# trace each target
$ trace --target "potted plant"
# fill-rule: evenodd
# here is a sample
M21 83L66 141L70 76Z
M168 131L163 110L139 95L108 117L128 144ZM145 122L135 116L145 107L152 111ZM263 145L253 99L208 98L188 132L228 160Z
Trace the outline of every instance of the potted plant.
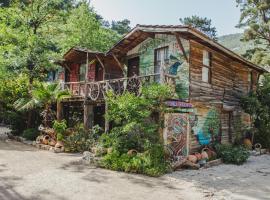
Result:
M56 148L60 148L64 146L63 142L64 138L64 134L67 128L66 120L59 121L55 120L53 124L53 129L54 129L56 134L57 142L55 146Z

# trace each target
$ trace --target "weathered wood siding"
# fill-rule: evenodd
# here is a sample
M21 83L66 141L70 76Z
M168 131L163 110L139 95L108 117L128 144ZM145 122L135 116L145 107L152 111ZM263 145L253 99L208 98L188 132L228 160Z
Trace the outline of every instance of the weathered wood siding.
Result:
M198 121L196 125L193 129L190 146L191 150L198 149L201 145L198 140L197 135L203 128L207 114L212 107L216 108L219 113L221 129L221 143L229 143L233 137L234 139L234 132L232 120L233 120L232 116L237 114L236 112L241 110L239 103L241 95L247 94L250 90L251 80L252 82L252 89L256 89L256 85L258 77L258 73L257 72L230 58L221 53L218 52L197 42L190 40L190 101L194 106ZM204 50L211 52L211 83L206 83L202 81L203 51ZM224 106L233 108L230 112L225 110ZM252 79L248 78L250 74L252 74Z

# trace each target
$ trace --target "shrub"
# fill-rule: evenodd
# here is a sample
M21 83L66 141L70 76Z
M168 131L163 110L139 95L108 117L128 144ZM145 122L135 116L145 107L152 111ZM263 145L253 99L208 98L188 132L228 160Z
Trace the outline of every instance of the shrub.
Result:
M247 149L242 146L224 145L216 145L217 156L221 158L222 158L223 162L229 164L233 164L240 165L247 161L247 160L249 157L249 153Z
M83 126L83 124L80 124L76 126L74 132L70 135L64 138L65 150L69 152L78 152L89 151L92 146L96 143L96 139L98 138L98 133L100 130L100 128L96 126L91 130L85 130Z
M29 129L27 129L23 131L22 137L28 140L34 141L39 135L39 133L37 129L31 128Z
M145 153L139 153L135 155L128 155L127 153L123 154L117 151L113 151L113 152L104 156L101 162L101 166L110 169L119 171L123 171L133 173L140 173L155 177L163 174L167 172L169 164L166 162L163 147L162 145L155 145L148 151L143 152Z
M251 93L246 97L241 98L241 105L245 112L251 115L254 123L254 128L256 128L255 134L254 137L255 142L260 143L265 148L270 148L270 94L270 75L266 74L263 78L261 84L258 85L257 90Z
M161 115L156 115L159 113L163 113L166 111L166 107L164 103L165 100L172 97L172 91L169 86L154 84L143 87L141 97L131 93L125 93L119 96L112 93L107 94L107 100L109 108L106 118L114 124L114 128L108 133L102 135L99 140L99 145L100 145L106 148L111 148L113 152L104 156L102 160L102 166L109 169L135 173L142 173L151 176L159 176L165 173L168 165L165 159L164 150L160 140L159 131L164 120ZM137 152L137 155L128 155L129 150Z

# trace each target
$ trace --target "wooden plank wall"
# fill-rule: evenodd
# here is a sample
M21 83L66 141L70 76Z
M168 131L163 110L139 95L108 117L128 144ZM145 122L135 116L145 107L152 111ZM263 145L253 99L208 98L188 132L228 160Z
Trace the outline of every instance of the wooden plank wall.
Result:
M191 40L190 43L190 101L194 106L198 116L202 120L207 115L207 111L212 107L216 107L220 114L222 137L222 143L229 143L229 112L222 109L223 105L229 106L233 106L236 110L240 110L239 100L240 102L240 95L246 95L249 91L250 85L248 77L250 73L250 69L226 56L195 41ZM204 49L212 53L212 75L211 84L202 82L203 51ZM192 133L190 146L191 150L198 149L200 146L195 136ZM253 89L256 89L256 85L258 74L255 70L252 71L253 79ZM233 127L231 127L232 133L233 135Z

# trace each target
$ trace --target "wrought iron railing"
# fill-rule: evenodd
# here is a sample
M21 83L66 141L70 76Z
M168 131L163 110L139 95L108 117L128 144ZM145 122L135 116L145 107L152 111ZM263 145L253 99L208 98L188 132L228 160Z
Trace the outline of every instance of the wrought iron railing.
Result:
M133 93L140 96L142 87L143 86L151 83L160 81L160 74L149 74L151 75L137 76L130 77L124 78L112 79L108 80L93 82L67 82L62 84L64 84L63 88L66 89L70 90L73 96L86 97L93 101L100 100L104 99L105 97L106 92L111 91L115 93L116 94L122 94L126 91ZM176 77L171 75L166 74L163 82L165 82L174 86Z

